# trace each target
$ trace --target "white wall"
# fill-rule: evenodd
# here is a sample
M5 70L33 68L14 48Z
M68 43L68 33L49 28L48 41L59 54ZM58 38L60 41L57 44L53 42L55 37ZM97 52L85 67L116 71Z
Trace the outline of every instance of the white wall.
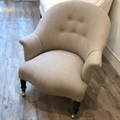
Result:
M108 42L106 47L104 51L104 54L109 61L120 75L120 0L113 0L113 4L110 11L109 15L111 20L111 24L112 24L111 30Z

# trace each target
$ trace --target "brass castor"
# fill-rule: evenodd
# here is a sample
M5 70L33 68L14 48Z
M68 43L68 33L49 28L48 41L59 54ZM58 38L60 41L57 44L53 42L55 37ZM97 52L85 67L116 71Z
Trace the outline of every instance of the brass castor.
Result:
M21 83L22 95L24 97L25 97L25 93L26 85L26 81L21 79L20 81Z
M72 119L75 119L76 117L75 113L74 115L73 113L71 116Z
M74 119L75 119L79 110L80 102L74 101L73 114L72 112L71 118Z
M22 96L25 97L25 92L22 92Z

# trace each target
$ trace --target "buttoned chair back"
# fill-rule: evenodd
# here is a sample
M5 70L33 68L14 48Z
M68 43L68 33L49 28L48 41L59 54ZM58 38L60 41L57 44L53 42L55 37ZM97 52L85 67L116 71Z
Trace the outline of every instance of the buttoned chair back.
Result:
M72 52L78 55L85 61L89 54L94 51L98 51L102 52L106 44L110 27L110 22L107 14L101 9L101 10L97 7L91 4L86 4L85 2L75 1L77 2L75 2L71 1L67 2L60 3L49 9L45 14L38 25L35 31L35 32L40 38L44 52L51 50L64 50Z

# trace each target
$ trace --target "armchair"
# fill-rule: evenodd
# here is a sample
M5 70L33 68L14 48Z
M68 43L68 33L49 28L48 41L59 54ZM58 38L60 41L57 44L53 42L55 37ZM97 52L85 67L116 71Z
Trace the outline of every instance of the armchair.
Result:
M76 118L75 117L79 109L80 103L84 97L86 91L89 83L92 72L96 69L101 67L102 63L101 59L103 50L105 46L109 35L110 27L110 21L108 15L100 8L90 3L79 1L70 1L68 2L60 3L52 7L48 10L40 21L37 27L33 33L21 39L20 42L23 46L24 50L25 62L20 66L19 71L19 76L21 80L22 95L25 96L26 82L27 81L29 82L39 90L47 94L58 96L62 96L70 98L74 100L74 104L72 118Z

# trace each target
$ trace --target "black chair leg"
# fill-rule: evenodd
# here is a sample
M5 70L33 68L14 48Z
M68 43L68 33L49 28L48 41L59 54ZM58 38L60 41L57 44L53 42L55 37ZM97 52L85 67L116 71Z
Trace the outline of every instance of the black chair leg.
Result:
M42 18L42 15L40 13L40 18Z
M21 83L22 94L23 98L25 95L26 83L26 81L21 79L20 81Z
M76 101L74 101L73 114L71 116L73 119L76 118L77 112L78 114L79 108L81 103Z

